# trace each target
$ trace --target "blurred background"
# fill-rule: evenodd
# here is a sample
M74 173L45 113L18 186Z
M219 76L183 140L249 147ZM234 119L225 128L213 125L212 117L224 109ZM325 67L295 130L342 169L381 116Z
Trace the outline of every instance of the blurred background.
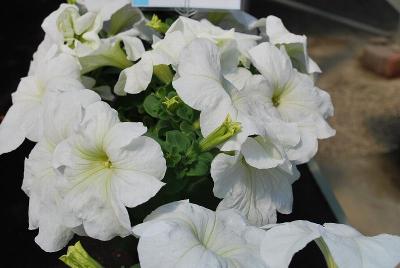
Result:
M310 55L321 67L324 73L318 78L317 85L330 93L335 107L335 116L330 122L337 131L336 137L322 142L317 156L309 165L301 166L302 177L294 186L295 201L293 215L281 216L280 221L304 219L320 223L329 222L348 223L367 235L382 233L400 234L400 83L399 14L395 7L397 0L248 0L245 4L245 11L258 18L272 14L281 18L291 32L308 35ZM37 231L28 231L28 199L20 188L23 176L23 163L33 145L26 141L21 148L10 154L0 156L1 178L0 194L2 203L3 240L2 263L14 263L13 267L64 267L57 259L64 251L52 254L44 253L33 241ZM40 0L30 1L14 0L9 2L0 9L1 31L0 37L1 51L0 116L5 114L11 103L11 93L16 90L20 78L26 75L32 55L44 36L40 26L44 18L58 7L62 0ZM108 267L118 267L135 263L135 241L123 242L119 239L106 243L84 239L83 243L90 253ZM323 260L315 246L310 245L304 254L296 256L291 265L295 267L325 267Z

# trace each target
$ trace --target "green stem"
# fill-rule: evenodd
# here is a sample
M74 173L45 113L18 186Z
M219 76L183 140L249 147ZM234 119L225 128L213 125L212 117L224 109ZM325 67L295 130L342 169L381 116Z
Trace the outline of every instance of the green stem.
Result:
M322 238L317 238L319 239L314 240L318 246L322 253L324 257L328 268L338 268L332 256L328 247Z

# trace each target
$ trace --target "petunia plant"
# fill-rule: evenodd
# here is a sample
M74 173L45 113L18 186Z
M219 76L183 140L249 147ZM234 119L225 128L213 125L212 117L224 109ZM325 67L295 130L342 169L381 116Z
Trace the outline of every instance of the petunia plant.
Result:
M400 237L388 235L365 237L350 227L337 224L318 225L304 221L277 224L277 214L291 214L293 201L292 184L301 177L296 166L307 162L317 153L318 141L336 135L327 121L334 111L329 94L315 85L314 74L322 71L307 53L307 38L289 32L278 17L269 16L250 25L248 34L222 28L205 19L197 20L170 14L149 14L132 7L129 0L75 0L62 5L45 19L42 26L46 36L33 57L28 76L22 79L13 97L13 103L0 126L0 154L8 153L21 145L25 138L37 144L26 159L22 189L29 197L29 229L40 229L35 241L44 251L53 252L64 249L74 236L86 236L105 242L117 236L137 240L139 260L133 267L151 268L162 267L288 267L293 255L311 241L315 240L326 260L328 267L395 267L400 261ZM71 267L103 267L78 243L59 259Z

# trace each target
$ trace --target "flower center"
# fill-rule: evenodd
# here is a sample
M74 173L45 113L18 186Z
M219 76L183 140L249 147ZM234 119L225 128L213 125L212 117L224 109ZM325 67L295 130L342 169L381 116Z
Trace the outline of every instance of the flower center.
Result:
M105 168L110 169L112 168L112 162L111 161L107 159L104 163Z
M284 86L276 86L272 97L272 102L273 106L277 108L278 107L281 105L282 99L283 96L285 91L288 89L286 85Z
M274 95L272 98L272 102L274 107L278 107L280 104L280 95Z

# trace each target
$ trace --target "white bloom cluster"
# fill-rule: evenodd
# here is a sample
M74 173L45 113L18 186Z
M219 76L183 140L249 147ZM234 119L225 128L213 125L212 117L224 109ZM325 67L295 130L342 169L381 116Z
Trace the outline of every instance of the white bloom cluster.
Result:
M30 198L29 211L29 229L39 229L39 233L35 240L45 251L58 251L66 245L74 234L86 235L102 240L108 240L116 236L126 236L131 234L131 225L126 207L135 207L145 202L155 195L163 185L162 180L166 170L166 164L160 145L150 138L143 136L148 129L141 123L120 122L117 112L106 103L101 101L101 97L92 90L85 89L96 82L82 76L85 57L97 57L97 66L104 64L110 66L121 64L131 64L130 60L136 60L137 54L144 51L142 41L136 37L140 33L134 27L128 31L108 38L100 38L99 33L103 26L103 13L92 9L94 1L88 1L87 12L81 16L78 6L63 4L43 22L43 28L47 35L34 56L28 76L22 79L17 91L13 95L13 104L0 127L0 154L15 150L26 138L37 143L25 163L25 174L22 188ZM126 54L120 47L119 41L124 42ZM127 4L125 0L122 6L115 6L116 10ZM140 10L131 10L136 14ZM103 59L109 53L110 58Z
M22 144L25 138L37 143L25 162L23 189L30 198L29 211L29 229L40 229L35 241L46 251L57 251L66 246L74 234L85 235L101 240L109 240L116 236L124 237L133 234L139 238L138 251L142 268L170 267L287 267L292 255L314 239L328 249L328 254L339 267L393 267L400 259L400 238L387 235L367 238L346 226L329 224L324 227L305 222L298 222L276 225L277 213L291 214L293 201L292 184L301 176L295 166L307 162L317 153L318 140L331 137L336 133L326 121L334 113L329 94L315 86L313 75L321 70L307 55L307 38L289 33L279 19L273 16L260 20L251 27L262 30L261 36L222 29L205 20L201 21L180 17L161 34L146 26L149 22L138 9L131 7L128 0L78 0L76 4L63 4L45 20L42 27L47 35L33 57L28 76L22 79L13 97L13 104L0 126L0 155L14 150ZM117 99L129 94L138 94L138 99L151 90L152 81L161 66L166 67L171 78L168 84L177 95L165 102L168 108L180 102L199 114L200 153L212 151L214 159L207 170L214 182L214 195L222 200L215 212L185 200L164 205L149 215L143 223L132 228L127 208L133 208L145 203L157 194L164 185L162 181L167 171L169 155L164 155L165 144L152 136L142 122L121 122ZM104 66L119 70L112 86L99 83L103 78L92 74Z
M224 36L224 42L208 35L201 22L193 21L186 27L182 27L184 37L186 31L197 36L181 51L176 77L173 84L181 99L192 108L201 111L200 124L203 135L207 136L222 123L228 115L236 122L240 123L241 129L238 135L221 145L221 152L229 152L234 155L221 154L215 158L210 172L215 182L214 194L223 199L219 209L236 208L246 215L249 221L260 226L270 223L276 222L276 210L282 213L291 213L292 195L291 184L299 178L295 165L309 161L317 153L318 139L331 137L336 133L325 120L333 114L333 107L328 94L315 86L311 77L295 69L284 47L279 48L267 41L257 45L254 39L232 34L230 39L228 30L218 36ZM253 74L246 68L239 66L241 56L247 58L257 70L257 74ZM243 51L242 41L248 46L251 39L253 46L249 46Z

